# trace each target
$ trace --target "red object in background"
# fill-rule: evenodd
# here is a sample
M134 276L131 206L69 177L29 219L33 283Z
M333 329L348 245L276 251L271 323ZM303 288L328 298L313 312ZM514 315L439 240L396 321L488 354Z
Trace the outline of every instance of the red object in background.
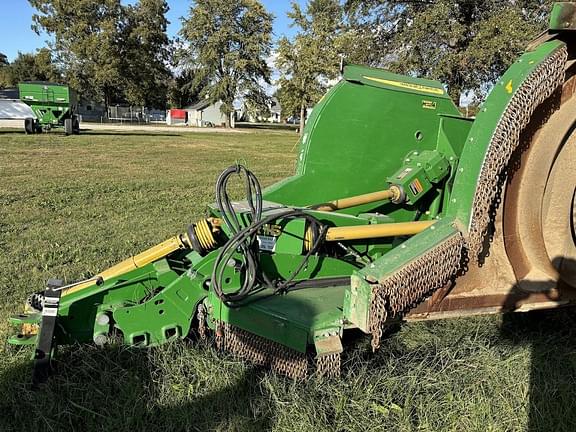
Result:
M182 120L186 120L186 110L178 109L171 109L170 112L171 118L174 119Z

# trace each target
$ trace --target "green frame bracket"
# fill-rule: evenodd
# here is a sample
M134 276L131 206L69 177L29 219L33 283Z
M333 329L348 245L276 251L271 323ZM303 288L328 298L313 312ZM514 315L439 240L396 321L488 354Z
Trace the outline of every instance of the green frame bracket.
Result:
M352 274L350 287L345 293L343 314L346 320L359 328L366 333L370 333L370 312L373 300L373 288L382 281L402 268L419 259L437 246L454 236L460 234L454 223L454 219L445 219L438 222L423 232L411 238L365 268Z

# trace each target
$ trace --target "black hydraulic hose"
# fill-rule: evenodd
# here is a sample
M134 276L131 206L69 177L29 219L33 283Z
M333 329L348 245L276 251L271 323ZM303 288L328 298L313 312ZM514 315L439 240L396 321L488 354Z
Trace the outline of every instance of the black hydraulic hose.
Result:
M226 254L227 258L223 261L223 266L217 273L218 264L222 262L217 259L214 268L212 280L215 292L223 301L228 302L238 301L246 296L256 284L257 280L258 258L253 246L256 240L255 235L244 238L242 242L237 243L231 254ZM246 198L248 203L253 224L261 219L262 207L262 197L260 184L255 175L243 165L238 164L228 168L222 172L216 183L216 202L222 217L231 234L231 239L236 237L241 231L242 225L227 193L227 187L230 177L235 174L239 175L244 174L246 186ZM237 248L241 253L245 272L241 287L236 293L228 294L223 293L222 288L223 272L227 263L232 257ZM220 253L219 258L224 256L226 245Z
M259 181L252 172L242 165L236 165L228 168L221 173L216 182L216 202L224 220L231 232L236 233L240 231L241 225L234 210L227 192L227 185L230 178L233 174L239 174L244 173L246 181L246 197L250 210L252 221L256 221L261 219L262 209L262 200L261 187ZM255 202L254 204L253 195L255 196Z
M223 219L231 234L229 240L221 249L215 261L212 276L212 287L217 296L228 306L232 306L247 298L255 288L265 286L274 289L274 293L284 293L288 291L293 281L307 264L311 256L317 252L325 237L326 229L317 219L301 210L291 209L275 213L262 219L262 197L260 184L254 174L241 164L227 168L219 177L216 184L216 200ZM271 281L260 266L257 239L257 234L263 226L281 220L290 220L292 219L305 219L313 232L318 233L315 237L314 242L301 262L286 280L280 281ZM231 175L244 173L246 184L247 201L252 219L250 225L242 229L240 221L227 193L227 184ZM241 254L243 272L242 285L237 291L230 293L224 293L223 288L224 273L228 264L237 252Z

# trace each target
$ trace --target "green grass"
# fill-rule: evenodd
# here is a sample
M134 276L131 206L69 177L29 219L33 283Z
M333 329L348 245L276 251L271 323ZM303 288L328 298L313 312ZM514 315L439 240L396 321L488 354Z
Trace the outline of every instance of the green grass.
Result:
M379 353L371 354L367 337L348 340L342 379L296 382L216 353L211 347L184 342L147 350L121 348L97 349L90 346L65 348L60 354L60 371L41 392L29 390L31 349L3 348L0 359L0 431L177 431L181 430L262 431L576 431L576 321L571 311L514 316L474 318L404 326L387 337ZM250 134L91 134L66 138L56 134L26 136L20 133L0 133L0 339L5 340L9 331L5 317L19 311L28 293L40 289L47 277L56 276L78 280L183 230L186 225L202 215L206 204L213 201L213 185L219 171L238 160L246 161L266 186L294 172L296 134L258 132Z

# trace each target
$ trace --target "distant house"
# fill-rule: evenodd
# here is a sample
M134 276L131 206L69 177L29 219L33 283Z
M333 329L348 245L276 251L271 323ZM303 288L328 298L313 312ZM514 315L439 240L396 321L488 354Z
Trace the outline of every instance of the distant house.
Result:
M281 121L281 116L282 112L281 107L279 101L275 98L273 98L270 105L270 116L268 120L269 122L274 123L280 123Z
M267 107L267 113L255 114L249 111L245 105L238 111L237 118L242 119L241 121L252 123L281 123L282 119L282 110L279 101L274 97L268 102Z
M226 123L226 116L221 111L222 103L221 101L214 103L209 102L209 100L204 99L184 109L188 112L188 126L207 127L224 126Z
M168 109L166 116L166 124L172 126L184 126L187 124L188 112L183 109Z

